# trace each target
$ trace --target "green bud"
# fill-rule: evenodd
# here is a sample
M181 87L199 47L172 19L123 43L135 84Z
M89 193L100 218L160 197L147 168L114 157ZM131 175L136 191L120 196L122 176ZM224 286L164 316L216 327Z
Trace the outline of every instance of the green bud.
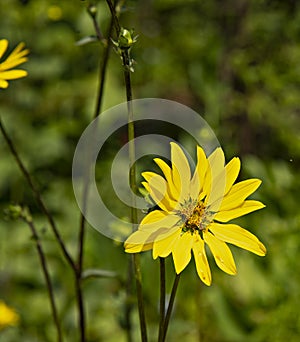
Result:
M129 30L122 28L121 28L118 41L118 47L121 49L127 49L131 48L133 44L137 41L137 36L134 37L133 34L134 33L133 30Z
M95 17L97 13L97 7L94 5L89 5L88 8L88 12L91 16L92 18L96 18Z

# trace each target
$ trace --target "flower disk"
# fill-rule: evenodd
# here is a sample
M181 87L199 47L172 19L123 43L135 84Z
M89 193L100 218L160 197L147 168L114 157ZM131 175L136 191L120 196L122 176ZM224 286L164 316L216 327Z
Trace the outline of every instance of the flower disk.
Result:
M27 56L30 50L24 49L25 43L19 43L18 45L12 52L4 61L0 63L0 88L7 88L9 84L7 80L11 80L21 78L27 76L27 71L19 69L11 69L27 61ZM0 41L0 59L2 58L8 47L8 42L5 38Z
M195 261L197 272L201 280L207 285L211 284L211 273L206 254L205 245L210 249L218 267L225 272L232 275L236 274L236 266L231 252L226 243L233 244L261 256L266 255L266 248L255 235L235 224L225 224L229 221L264 207L261 202L247 199L261 184L260 179L250 179L234 184L240 171L240 158L233 158L226 166L224 154L221 148L217 148L208 158L201 147L197 145L197 164L193 175L183 150L176 143L171 142L171 167L159 158L153 159L163 172L164 177L152 172L145 172L141 175L145 178L143 185L159 208L146 215L139 225L138 230L129 236L125 243L125 251L129 253L136 253L152 249L154 259L172 254L176 273L178 274L183 271L190 261L193 253Z

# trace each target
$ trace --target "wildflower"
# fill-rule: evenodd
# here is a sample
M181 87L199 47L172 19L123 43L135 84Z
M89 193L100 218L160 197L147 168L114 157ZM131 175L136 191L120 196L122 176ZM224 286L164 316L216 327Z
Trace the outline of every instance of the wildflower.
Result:
M160 158L153 159L163 172L164 177L152 172L141 173L146 181L142 183L159 209L152 211L146 215L140 224L137 231L131 234L125 242L125 251L129 253L136 253L152 249L154 259L172 254L176 273L181 273L191 260L192 251L194 256L197 272L201 280L207 285L211 285L211 273L206 254L205 245L210 249L218 267L225 272L232 275L236 274L236 267L231 251L226 243L233 244L261 256L266 255L266 247L251 233L235 224L225 224L229 221L264 207L261 202L253 200L246 200L261 184L260 179L250 179L234 184L240 171L240 159L235 157L225 167L225 158L222 149L218 148L207 158L202 148L197 145L197 163L193 175L187 159L181 148L175 143L171 143L171 167Z
M29 49L24 49L25 44L21 42L4 61L0 63L0 88L7 88L9 84L8 81L9 80L21 78L27 76L27 71L19 69L11 69L27 61L26 55L29 53ZM8 40L4 39L0 39L0 59L2 58L8 47Z
M0 330L8 326L13 326L17 324L19 320L19 316L18 315L15 311L4 303L4 302L0 300Z

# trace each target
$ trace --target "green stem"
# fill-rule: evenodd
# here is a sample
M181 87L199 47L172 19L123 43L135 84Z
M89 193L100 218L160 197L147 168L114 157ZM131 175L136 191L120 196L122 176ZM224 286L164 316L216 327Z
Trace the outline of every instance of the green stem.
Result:
M122 53L123 68L126 92L128 116L128 133L129 155L129 163L130 167L129 176L130 185L132 192L132 198L130 216L131 214L131 221L134 225L138 223L137 214L135 194L136 194L136 179L135 156L135 144L134 139L135 137L133 117L134 119L132 100L132 93L130 69L129 70L130 60L128 50L124 50ZM134 265L134 269L136 286L137 295L140 326L142 342L147 342L147 332L142 287L142 280L140 262L140 256L137 254L133 254L131 259ZM121 28L117 14L115 10L115 6L111 0L106 0L109 7L116 31L117 35L119 36Z
M81 340L82 342L85 341L85 325L86 327L85 319L85 315L83 295L81 282L82 280L84 245L85 235L86 221L85 216L87 209L87 202L89 190L89 183L90 179L89 175L89 171L91 159L89 155L87 166L88 172L86 173L84 185L83 198L83 207L80 218L80 225L78 237L78 246L77 265L76 280L75 278L76 286L76 293L79 315L79 324ZM111 20L108 32L107 44L104 49L103 59L100 59L100 63L98 85L97 97L93 119L96 119L100 114L102 104L104 95L104 89L107 71L109 56L111 48L111 38L113 26L113 20ZM103 36L99 36L99 29L97 30L98 24L93 16L93 21L97 35L99 40L104 38L101 37ZM93 137L97 137L96 136L97 125L94 125L94 130Z
M163 332L165 317L165 302L166 292L165 273L165 259L163 258L158 259L160 260L160 316L159 329L159 333L158 342L161 342L163 337Z
M42 246L40 239L34 224L32 220L30 220L24 216L21 216L24 221L25 222L26 222L30 229L32 233L36 246L40 261L42 269L45 279L51 307L54 323L56 327L57 333L57 340L58 342L62 342L63 340L61 327L59 319L55 302L54 292L51 281L50 273L49 273L46 259Z
M71 256L67 250L65 245L56 226L55 222L51 214L45 204L41 194L37 187L36 187L30 174L21 159L15 147L4 126L0 118L0 129L6 142L7 142L9 148L16 161L19 168L26 180L34 195L36 200L45 216L47 219L64 256L71 267L74 271L77 268Z
M128 116L128 130L129 152L129 159L130 171L129 175L130 185L132 191L131 214L131 221L134 225L138 223L137 214L135 194L136 194L136 179L135 156L135 149L134 136L135 138L134 128L133 113L132 98L131 81L129 68L127 68L128 64L124 64L124 75L125 81L127 102ZM140 323L141 334L142 342L147 342L147 332L144 305L142 287L142 280L140 264L140 257L137 253L132 256L134 265L136 286L138 302L138 307ZM128 51L123 52L123 59L125 63L129 60Z
M167 332L170 319L174 303L175 299L176 293L178 286L180 278L180 274L177 274L175 278L171 293L170 299L166 315L164 323L163 332L163 334L161 342L164 342L166 337Z

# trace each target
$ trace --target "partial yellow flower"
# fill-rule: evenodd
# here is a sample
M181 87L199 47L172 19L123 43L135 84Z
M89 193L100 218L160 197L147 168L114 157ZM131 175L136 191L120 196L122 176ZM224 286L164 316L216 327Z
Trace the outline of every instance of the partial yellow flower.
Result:
M11 69L27 61L26 55L28 55L29 51L28 49L24 49L25 45L22 41L4 61L0 63L0 88L7 88L9 84L8 81L9 80L21 78L27 76L27 71L19 69ZM8 40L2 39L0 42L0 59L2 58L8 47Z
M8 326L16 326L19 320L19 316L15 311L15 310L6 305L3 301L0 300L0 330Z
M175 143L171 143L171 167L160 158L153 159L162 171L164 177L152 172L145 172L141 175L146 179L142 183L159 209L149 212L141 222L137 231L130 235L125 242L125 251L129 253L136 253L152 249L154 259L172 254L176 273L178 274L183 271L190 261L193 253L198 275L206 285L210 285L212 280L211 273L206 254L205 244L209 247L218 267L225 272L232 275L236 274L236 267L231 251L226 243L233 244L261 256L266 255L266 248L255 235L235 224L224 224L233 219L265 207L261 202L247 199L261 184L260 179L250 179L234 184L240 171L240 159L235 157L226 166L224 154L221 148L217 148L208 158L200 146L197 146L197 164L192 175L189 163L182 149Z

